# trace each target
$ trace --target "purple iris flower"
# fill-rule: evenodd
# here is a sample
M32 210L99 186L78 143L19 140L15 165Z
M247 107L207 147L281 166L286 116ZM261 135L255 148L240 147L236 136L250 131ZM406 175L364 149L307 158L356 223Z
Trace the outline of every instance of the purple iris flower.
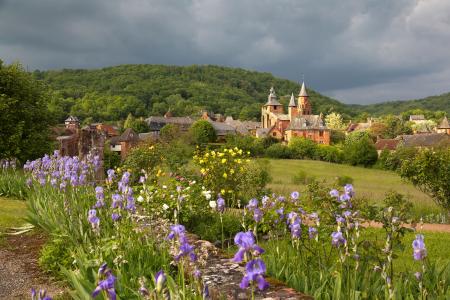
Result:
M349 195L351 197L355 196L354 195L354 190L352 185L350 184L346 184L344 187L344 189L345 193Z
M350 218L352 214L352 212L347 210L343 212L343 216L346 218Z
M261 221L263 217L263 213L259 208L255 208L254 211L254 217L253 217L255 222L257 222L257 223Z
M346 239L343 237L342 232L338 231L339 232L334 232L331 234L332 240L332 245L336 247L338 247L346 243Z
M175 238L175 237L179 237L184 236L185 232L185 228L183 225L177 224L175 225L173 225L169 228L171 228L171 231L167 237L167 239L171 240Z
M301 231L302 233L301 226L301 219L297 217L291 223L289 226L291 230L291 234L292 238L300 238L301 236Z
M217 210L221 213L223 213L225 209L225 200L221 197L219 197L217 201Z
M418 234L412 244L413 250L413 254L414 260L423 260L427 255L427 251L425 247L424 238L424 236L420 234Z
M103 200L104 198L104 192L103 187L99 186L98 185L95 189L96 197L98 200Z
M118 208L118 207L122 208L123 206L123 202L122 204L123 199L121 195L119 194L113 194L112 197L112 208Z
M139 181L139 183L144 183L145 181L145 177L144 176L140 176Z
M258 200L254 198L250 200L247 206L248 209L250 210L254 209L258 207Z
M287 217L288 221L287 219L287 223L294 223L294 221L298 218L298 214L295 212L290 212Z
M317 228L313 227L309 227L308 230L308 234L310 239L313 239L317 236L318 232Z
M414 275L419 282L422 278L422 273L418 272L415 272Z
M121 217L118 213L112 213L111 218L112 216L112 219L114 222L119 220Z
M276 212L279 216L279 217L281 221L284 217L284 209L282 206L281 208L276 210Z
M256 282L259 290L263 290L269 287L268 283L265 280L263 276L264 275L266 271L266 267L264 263L260 258L249 261L248 264L247 262L245 269L246 273L242 280L240 284L240 289L245 289L249 287L250 283L255 282Z
M135 202L135 200L133 196L128 196L127 198L127 202L126 209L134 213L136 209Z
M293 200L297 200L298 199L300 195L299 192L295 191L290 194L292 195L290 195Z
M179 252L175 257L175 261L179 261L181 257L189 256L192 262L195 262L197 259L197 257L194 251L194 246L190 245L187 241L184 240L181 244L179 248Z
M115 286L116 278L111 272L109 269L106 273L106 279L100 281L95 289L92 293L92 297L97 297L101 291L106 291L108 296L108 299L113 300L117 299L116 298Z
M336 217L336 222L339 223L345 223L345 220L342 216L338 215Z
M201 274L202 275L200 270L199 270L197 267L194 271L193 275L196 280L197 278L197 280L201 278Z
M33 287L31 290L31 299L34 300L51 300L53 299L49 296L47 296L46 290L40 290L38 295L37 294L35 289ZM37 299L36 296L37 296L39 297Z
M163 290L166 280L166 276L163 270L160 270L160 271L156 273L155 278L155 288L158 293L159 293Z
M88 213L88 220L91 224L94 227L98 227L100 221L98 217L96 215L96 210L94 209L90 209Z
M339 191L335 189L334 189L329 192L329 193L331 197L333 197L338 198L339 196Z
M261 201L264 208L265 206L266 208L267 203L269 199L269 197L267 196L263 196Z
M343 194L339 197L339 201L342 202L346 202L352 199L351 198L348 194Z
M237 233L234 239L235 244L240 247L239 248L239 249L232 260L234 262L241 262L244 260L245 254L250 253L248 254L259 255L265 252L262 248L255 244L255 239L253 233L250 231L247 232L241 232Z
M28 178L26 181L26 185L29 187L33 186L32 185L32 178Z

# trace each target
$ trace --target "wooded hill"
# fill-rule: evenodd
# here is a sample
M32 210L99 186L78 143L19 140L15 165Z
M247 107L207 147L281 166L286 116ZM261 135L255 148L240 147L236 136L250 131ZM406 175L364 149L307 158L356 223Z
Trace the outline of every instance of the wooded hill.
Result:
M35 78L45 81L56 93L49 105L51 111L55 113L61 122L68 114L74 114L81 118L96 121L116 120L125 119L130 112L135 116L162 115L170 109L173 115L199 115L203 109L243 119L259 119L261 105L266 102L269 88L274 85L281 102L287 105L291 93L298 94L299 84L289 80L277 78L269 73L250 71L242 69L207 65L177 66L155 65L122 65L100 69L87 70L81 69L71 69L43 71L33 71ZM314 113L327 113L336 111L348 118L353 118L363 112L377 115L391 113L398 113L411 108L421 108L437 110L445 110L450 113L450 94L414 101L385 103L365 106L361 105L347 105L308 89Z

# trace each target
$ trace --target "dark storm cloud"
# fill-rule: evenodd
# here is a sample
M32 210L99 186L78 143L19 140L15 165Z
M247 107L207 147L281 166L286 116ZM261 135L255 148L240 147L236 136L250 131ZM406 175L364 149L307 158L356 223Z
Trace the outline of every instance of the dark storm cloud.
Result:
M328 0L282 0L278 1L260 0L130 0L126 1L108 0L39 0L0 0L0 57L8 62L19 60L31 69L70 68L88 68L130 63L150 63L186 65L191 64L215 64L233 66L271 72L278 76L298 81L304 73L309 85L319 91L346 101L363 103L398 98L414 98L449 91L450 69L450 1L444 0L375 0L371 1L351 0L342 1Z

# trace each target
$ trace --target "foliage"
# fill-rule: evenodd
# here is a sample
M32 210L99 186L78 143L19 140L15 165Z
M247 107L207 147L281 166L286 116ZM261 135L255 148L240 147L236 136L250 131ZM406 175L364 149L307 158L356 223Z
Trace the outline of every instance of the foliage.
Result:
M249 154L238 148L226 149L219 151L206 151L203 153L198 151L193 158L194 163L198 166L202 179L202 183L207 190L215 197L220 193L227 203L227 207L238 207L238 201L247 201L246 195L251 191L255 195L261 194L269 178L267 170L261 170L262 166L253 164L248 157Z
M389 154L384 153L383 156L384 165L383 165L385 169L392 170L394 171L399 169L404 161L405 161L416 155L418 150L416 148L412 147L408 147L400 146L394 151L389 152Z
M370 166L376 163L378 156L376 149L373 142L367 134L361 133L353 133L348 135L345 143L343 149L344 154L344 158L346 162L352 165L357 165Z
M29 159L37 158L42 155L51 148L51 144L49 134L49 127L54 121L47 107L47 103L52 96L43 84L37 81L18 64L4 65L0 59L0 159L5 158L17 158L22 163Z
M270 158L276 158L281 159L292 158L292 152L291 148L280 143L275 143L268 147L265 152L265 155Z
M269 143L267 138L260 139L253 136L247 135L227 135L226 138L226 142L224 146L226 148L232 148L236 147L250 153L251 156L259 156L263 154L265 149L264 144Z
M192 137L193 141L196 145L207 144L205 143L215 142L217 138L215 130L211 123L205 120L199 120L194 123L190 127L189 131Z
M315 176L308 175L304 170L299 170L292 178L292 183L295 184L301 184L306 185L311 183L315 181L316 180Z
M121 160L121 159L120 155L116 152L110 150L110 144L105 142L103 156L104 166L104 170L115 169L120 166Z
M73 259L71 255L71 250L64 237L59 237L55 236L50 239L43 247L40 252L39 259L39 264L42 269L47 272L56 277L62 277L61 268L71 270L72 266Z
M443 148L441 149L424 149L419 151L416 156L410 157L403 162L399 171L400 175L410 181L420 189L431 196L436 202L438 204L450 211L450 148Z
M337 177L337 182L338 186L345 186L347 184L353 184L354 179L350 176L345 175L341 175Z
M123 169L128 170L133 174L140 174L142 169L148 172L154 169L161 163L161 154L159 145L154 145L147 143L143 143L131 149L124 162L123 163Z
M343 131L335 130L331 130L330 133L330 144L334 145L339 144L340 144L344 143L346 135L345 134Z
M130 113L129 113L126 120L125 121L123 127L125 128L129 128L133 129L136 133L142 133L147 132L149 131L149 127L148 125L142 117L140 118L136 118Z
M0 171L0 196L4 196L9 197L20 199L25 199L29 191L29 189L26 184L26 178L21 171L17 171L13 169L2 168Z
M164 165L172 172L179 174L182 173L183 167L185 167L188 163L192 157L194 152L194 148L187 143L181 139L176 139L168 143L163 143L159 145L161 156L162 156Z
M315 158L320 160L322 161L338 163L342 163L343 159L343 153L341 149L335 146L319 144L316 148Z
M309 139L301 137L302 138L294 137L289 141L289 145L288 146L290 149L292 154L292 158L301 159L309 158L312 159L315 157L317 149L317 144L313 141Z
M161 128L160 132L160 136L161 140L165 142L169 142L179 137L181 133L180 128L178 125L174 124L167 124Z
M325 117L325 123L328 128L334 130L343 130L345 127L342 116L338 113L334 112L332 112Z

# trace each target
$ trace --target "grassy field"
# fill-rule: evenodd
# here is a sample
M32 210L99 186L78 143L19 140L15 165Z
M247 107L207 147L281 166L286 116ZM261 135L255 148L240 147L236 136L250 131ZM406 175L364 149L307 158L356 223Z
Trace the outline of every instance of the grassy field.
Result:
M8 228L11 227L15 227L23 225L27 222L23 219L26 217L26 205L25 201L15 199L0 197L0 234Z
M309 176L313 176L319 181L323 181L330 185L336 182L337 176L349 176L353 178L353 184L355 188L357 197L362 197L372 202L377 203L381 202L384 198L385 194L390 191L396 191L405 195L407 199L413 203L416 209L425 214L442 212L442 210L435 204L431 198L416 188L411 184L404 181L394 172L375 169L369 169L360 167L309 160L293 160L269 159L272 178L272 182L268 185L274 192L285 194L295 190L301 190L303 187L292 182L293 178L299 171L303 171Z

